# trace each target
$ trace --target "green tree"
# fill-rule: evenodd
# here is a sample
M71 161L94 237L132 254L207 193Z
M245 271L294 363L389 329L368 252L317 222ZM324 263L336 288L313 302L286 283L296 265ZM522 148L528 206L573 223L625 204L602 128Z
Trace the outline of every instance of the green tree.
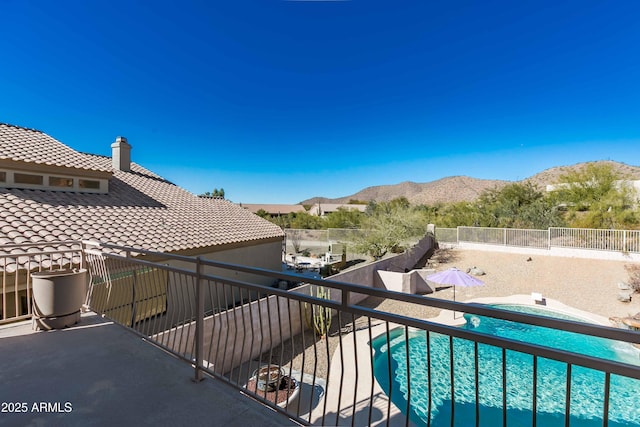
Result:
M530 182L525 183L512 183L500 189L494 189L483 192L475 203L478 214L480 226L488 227L523 228L545 228L562 225L563 221L560 213L556 205L534 186Z
M402 250L402 245L410 238L424 235L426 228L425 217L420 210L410 206L404 197L389 202L375 203L370 203L367 210L367 214L362 218L361 227L364 231L354 242L354 248L357 252L366 253L377 259L390 252L396 252Z
M439 227L443 227L472 226L482 226L481 213L476 204L468 202L458 202L454 203L446 204L437 209L430 222L435 224Z
M349 209L341 207L334 212L327 214L324 220L324 227L329 228L359 228L363 215L360 211L353 209Z
M270 214L265 210L263 209L259 209L256 213L256 215L262 218L268 219L270 218Z
M619 192L616 182L625 178L622 175L617 173L610 164L589 163L578 169L570 171L560 176L555 194L558 199L566 203L571 205L573 209L580 211L584 211Z
M223 188L218 189L216 188L211 192L206 192L199 195L199 197L220 198L224 199L225 197L225 192Z
M323 218L315 215L312 215L306 212L298 212L288 214L289 222L288 228L305 229L322 229L324 225Z
M614 229L619 228L637 228L640 224L640 216L638 210L638 193L628 181L628 177L615 171L612 165L606 164L589 163L577 170L568 172L560 177L557 189L551 196L555 203L567 207L566 218L573 227Z

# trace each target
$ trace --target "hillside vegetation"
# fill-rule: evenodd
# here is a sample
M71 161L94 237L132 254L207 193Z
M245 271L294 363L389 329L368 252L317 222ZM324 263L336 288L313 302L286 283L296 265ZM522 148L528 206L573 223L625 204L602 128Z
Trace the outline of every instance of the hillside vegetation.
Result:
M390 252L403 251L402 245L409 237L423 235L429 223L440 227L451 227L462 226L540 229L565 226L585 228L612 229L640 229L640 195L628 180L636 177L628 173L636 170L621 168L611 162L584 163L578 167L549 170L521 182L507 183L482 191L471 201L459 201L429 204L409 202L408 197L402 196L389 201L369 201L366 211L341 209L324 217L313 216L306 212L268 218L283 228L304 229L337 228L358 228L366 231L350 242L354 250L379 258ZM557 184L553 191L541 190L542 183ZM417 184L407 185L415 194L419 194ZM378 187L378 194L384 194L385 187ZM361 192L353 196L362 198L367 193Z
M441 203L469 202L474 201L484 192L488 190L500 189L509 184L518 183L529 183L539 190L544 191L547 185L555 184L559 182L561 176L571 172L579 170L589 164L610 166L613 173L628 179L640 180L640 167L612 161L597 161L550 168L520 181L512 182L508 181L479 179L465 176L453 176L426 183L405 182L392 185L385 185L368 187L354 194L338 198L316 197L300 202L304 205L310 205L317 202L326 203L347 203L351 200L386 202L403 197L413 204L435 205Z

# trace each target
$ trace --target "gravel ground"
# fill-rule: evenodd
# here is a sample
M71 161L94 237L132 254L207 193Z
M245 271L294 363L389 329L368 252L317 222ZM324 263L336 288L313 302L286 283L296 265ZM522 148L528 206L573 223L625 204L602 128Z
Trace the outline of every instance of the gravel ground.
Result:
M479 278L486 284L480 287L456 288L456 301L462 301L482 297L499 297L536 292L541 293L545 298L557 300L569 306L606 317L626 317L640 312L640 295L636 293L630 303L618 302L619 282L628 280L628 273L625 268L630 262L539 256L456 249L437 251L432 260L436 262L434 267L438 272L454 266L464 271L472 267L482 269L486 274ZM337 332L341 330L350 330L353 319L334 316L329 336L324 338L314 337L312 332L307 332L304 337L298 336L274 350L273 363L287 364L292 360L292 368L313 374L326 379L330 357L338 346L341 340L349 336ZM412 317L425 319L438 316L440 309L375 298L370 298L359 305ZM453 288L444 288L428 296L453 300ZM356 328L367 325L366 319L355 319Z
M483 297L501 297L519 294L541 293L545 298L554 299L572 307L607 317L625 317L640 312L640 294L636 294L630 303L619 302L617 298L620 291L617 284L622 281L628 281L629 275L625 268L630 262L558 257L554 256L538 256L471 250L452 249L439 251L431 258L439 263L434 268L439 271L452 267L456 267L464 271L473 267L481 268L486 274L480 278L486 286L462 288L456 288L456 300L461 301ZM437 291L433 296L445 299L453 299L453 288ZM417 312L416 317L423 317Z

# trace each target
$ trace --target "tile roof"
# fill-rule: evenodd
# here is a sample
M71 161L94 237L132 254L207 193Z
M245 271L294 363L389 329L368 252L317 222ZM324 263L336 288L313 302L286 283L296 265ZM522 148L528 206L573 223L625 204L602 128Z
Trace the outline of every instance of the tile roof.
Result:
M92 165L99 170L113 171L108 194L92 194L72 192L0 188L0 248L3 244L49 242L71 240L92 240L162 252L172 252L283 237L284 233L279 227L255 215L238 205L223 199L200 198L164 179L139 165L132 163L130 172L112 170L110 157L80 153L73 150L73 164ZM29 153L41 141L56 141L40 132L17 127L9 139L0 139L3 154L13 153L16 147L24 147ZM64 153L68 147L57 149L51 144L51 153ZM16 154L20 158L36 158L34 154ZM4 138L7 133L0 133L0 138Z
M17 161L70 168L99 171L110 171L112 167L95 164L92 159L85 156L80 156L78 152L46 134L40 131L8 124L0 123L0 159L4 159Z

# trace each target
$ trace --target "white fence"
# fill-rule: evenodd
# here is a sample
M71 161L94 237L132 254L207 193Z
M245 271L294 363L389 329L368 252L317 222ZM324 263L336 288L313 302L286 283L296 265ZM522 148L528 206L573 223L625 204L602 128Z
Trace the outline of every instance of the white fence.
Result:
M436 228L436 237L439 242L457 243L464 242L543 249L558 248L584 249L588 250L611 251L626 253L640 253L640 230L583 229L579 228L569 228L553 227L546 230L478 227L470 227L462 226L455 228Z
M607 250L612 251L640 253L640 231L636 230L617 230L593 229L549 228L549 234L550 246L585 249Z

